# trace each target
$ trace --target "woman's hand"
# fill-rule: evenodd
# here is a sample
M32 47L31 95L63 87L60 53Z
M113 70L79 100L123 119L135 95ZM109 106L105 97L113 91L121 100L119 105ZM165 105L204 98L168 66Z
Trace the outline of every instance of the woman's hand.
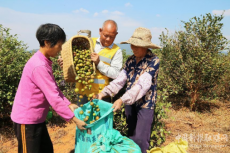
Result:
M59 66L62 68L63 68L63 58L62 60L61 56L59 56L57 61Z
M101 93L98 94L98 99L100 99L100 100L105 96Z
M95 99L99 99L100 100L105 96L101 93L95 95L93 95L92 100Z
M75 123L77 125L78 129L83 130L87 130L85 129L87 128L83 127L87 125L84 121L80 120L75 117L72 118L72 119Z
M115 111L120 110L123 103L121 99L119 99L115 101L112 107L113 108L114 108L113 112L117 112Z
M72 104L68 105L68 106L72 112L75 112L73 111L79 107L79 106L75 104Z

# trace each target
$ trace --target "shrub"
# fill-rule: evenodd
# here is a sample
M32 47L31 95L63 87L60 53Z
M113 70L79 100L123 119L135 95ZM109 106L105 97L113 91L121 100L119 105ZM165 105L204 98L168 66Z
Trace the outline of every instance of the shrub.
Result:
M9 117L9 116L11 112L12 106L17 89L21 76L23 69L25 64L32 55L31 53L26 51L27 47L23 42L18 40L17 35L11 35L10 33L10 29L6 28L1 25L0 26L0 78L0 118Z
M190 99L190 107L193 111L195 108L195 104L202 100L207 100L213 98L212 91L214 87L220 83L221 77L227 70L225 66L228 62L223 54L219 54L220 51L228 49L228 41L223 35L221 31L223 24L221 21L224 18L223 15L219 16L208 14L204 16L198 17L194 17L187 22L183 21L184 25L184 31L176 31L173 35L165 34L164 32L160 35L160 39L163 49L157 52L160 54L161 60L162 75L160 82L164 84L163 88L168 85L169 89L169 93L172 94L178 94L178 93L187 95Z

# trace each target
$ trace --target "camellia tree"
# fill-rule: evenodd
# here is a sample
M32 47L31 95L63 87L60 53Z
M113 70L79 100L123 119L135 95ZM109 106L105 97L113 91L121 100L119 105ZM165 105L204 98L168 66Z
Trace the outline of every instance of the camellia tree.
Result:
M202 100L207 100L207 98L213 98L212 91L216 85L218 85L221 79L222 75L226 73L227 68L225 65L230 63L227 59L225 54L219 53L224 50L229 50L228 45L229 44L227 40L223 35L221 31L223 26L221 22L224 17L223 15L218 16L209 14L199 17L193 17L187 22L181 21L184 25L184 30L179 31L175 31L174 35L165 34L164 32L160 35L160 39L163 49L158 52L161 59L161 72L160 81L161 87L167 87L167 91L171 94L184 94L189 97L190 109L195 110L196 103Z
M6 28L1 25L0 26L0 81L0 118L5 118L9 117L17 88L20 80L23 69L25 64L32 55L30 52L26 51L27 47L22 41L18 41L17 36L15 35L11 35L10 33L10 29Z

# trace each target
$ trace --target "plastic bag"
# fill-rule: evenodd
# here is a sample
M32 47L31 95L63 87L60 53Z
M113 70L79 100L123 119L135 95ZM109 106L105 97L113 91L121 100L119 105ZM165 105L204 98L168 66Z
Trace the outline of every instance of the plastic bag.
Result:
M103 135L99 136L98 140L90 146L90 148L88 151L88 153L141 153L141 150L137 144L132 140L126 137L121 135L120 132L114 129L113 129L106 131L107 132Z
M187 153L187 151L186 151L188 148L188 142L184 140L180 139L179 141L172 142L166 146L162 148L156 147L151 149L150 152L148 149L147 153Z
M94 123L90 124L89 121L93 119L93 116L92 107L89 102L83 105L83 107L78 107L80 108L76 109L74 113L77 118L82 120L86 117L84 116L89 116L89 119L88 119L86 128L87 130L82 131L77 128L76 127L75 146L75 153L86 153L92 144L97 141L98 137L104 133L108 130L113 128L113 113L112 104L104 101L102 100L94 99L93 101L94 105L98 105L100 109L100 111L99 112L95 112L100 118L96 121ZM84 114L80 114L80 110L84 112Z

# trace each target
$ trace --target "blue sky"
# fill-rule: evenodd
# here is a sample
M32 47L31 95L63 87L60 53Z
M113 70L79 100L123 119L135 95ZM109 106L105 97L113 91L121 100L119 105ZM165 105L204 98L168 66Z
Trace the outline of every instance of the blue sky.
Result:
M162 31L166 28L171 32L182 28L181 20L186 21L195 16L199 16L208 13L220 15L225 9L225 17L222 21L224 25L222 32L230 41L230 0L189 0L163 0L159 1L153 0L129 0L131 1L119 0L114 1L108 0L64 0L6 0L0 0L0 22L4 27L8 27L12 29L11 34L18 34L18 38L23 41L29 46L28 50L40 48L35 37L35 33L40 24L49 23L54 23L59 25L65 30L68 39L77 34L77 31L84 29L88 29L92 31L92 37L98 37L99 35L98 30L106 19L114 19L118 24L118 34L115 43L118 43L122 41L128 40L136 28L142 26L150 29L153 37L151 42L160 45L158 38Z

